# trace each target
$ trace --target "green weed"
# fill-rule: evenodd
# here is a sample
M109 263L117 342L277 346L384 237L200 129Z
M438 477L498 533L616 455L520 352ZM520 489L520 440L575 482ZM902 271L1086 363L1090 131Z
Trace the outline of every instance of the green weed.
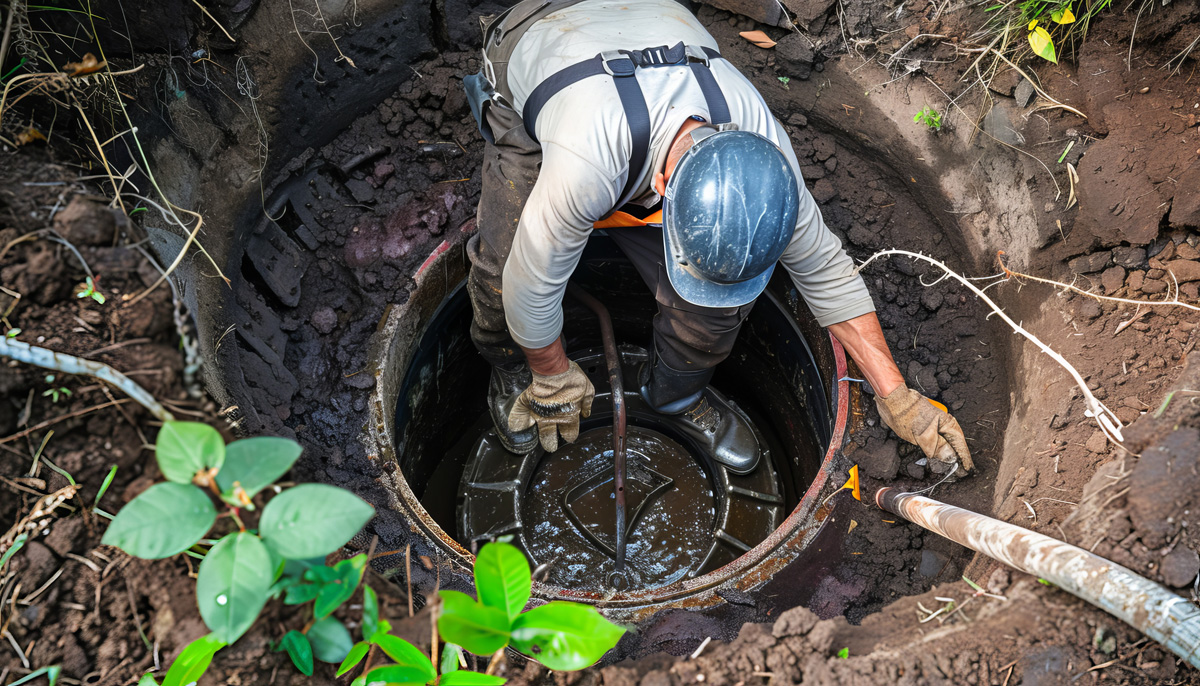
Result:
M96 281L100 278L97 276L95 280L91 276L87 276L84 284L80 284L77 288L75 294L78 299L90 298L97 303L103 305L106 301L106 297L97 289Z
M923 124L932 131L940 132L942 125L942 115L936 110L926 105L923 109L917 112L913 119L914 122Z

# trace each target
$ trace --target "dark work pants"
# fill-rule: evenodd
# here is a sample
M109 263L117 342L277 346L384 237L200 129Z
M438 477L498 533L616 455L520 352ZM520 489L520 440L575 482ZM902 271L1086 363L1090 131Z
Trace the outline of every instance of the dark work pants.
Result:
M482 171L482 189L477 214L477 229L466 247L471 266L467 284L474 312L471 334L474 344L492 365L522 361L523 354L508 334L502 303L502 275L524 205L537 179L541 160L541 147L529 137L517 112L494 104L487 109L487 115L496 143L486 143ZM754 303L735 308L703 308L687 302L672 288L665 270L662 230L649 227L606 230L634 266L656 297L659 310L653 321L654 343L662 362L679 371L697 371L714 367L728 356L739 330Z

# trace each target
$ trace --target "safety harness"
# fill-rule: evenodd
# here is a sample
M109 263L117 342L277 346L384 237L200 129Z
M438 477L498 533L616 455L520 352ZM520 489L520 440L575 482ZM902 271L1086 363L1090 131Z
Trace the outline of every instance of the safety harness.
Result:
M719 52L708 47L688 46L681 42L671 47L663 46L634 50L604 51L592 58L566 67L551 75L536 87L527 99L521 113L525 129L536 142L536 121L541 111L552 97L567 87L593 76L607 75L611 76L624 110L632 141L628 178L616 207L620 209L596 223L596 228L661 225L661 211L644 217L633 206L625 207L636 191L637 182L649 156L651 140L651 122L646 100L636 77L637 69L687 65L700 86L709 111L709 122L716 125L730 123L730 114L726 100L710 70L710 60L722 58ZM485 74L502 104L512 107L512 95L508 83L508 61L520 37L537 21L551 13L578 3L583 0L525 0L486 24L484 31ZM483 126L485 119L481 106L476 115Z

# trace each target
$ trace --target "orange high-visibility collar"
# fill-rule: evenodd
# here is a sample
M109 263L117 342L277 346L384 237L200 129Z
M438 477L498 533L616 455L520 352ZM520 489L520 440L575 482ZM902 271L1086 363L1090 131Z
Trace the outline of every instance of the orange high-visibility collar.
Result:
M651 226L656 227L661 227L662 223L662 211L660 210L649 215L643 219L639 219L628 213L621 211L617 211L608 217L594 223L594 229L619 228L629 228Z

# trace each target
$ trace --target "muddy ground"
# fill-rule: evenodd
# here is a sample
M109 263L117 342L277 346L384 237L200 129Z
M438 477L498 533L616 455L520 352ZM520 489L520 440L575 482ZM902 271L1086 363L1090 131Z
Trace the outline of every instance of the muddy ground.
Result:
M307 448L292 477L344 484L381 503L376 466L344 434L365 415L367 340L388 307L411 286L411 274L437 244L471 230L481 149L458 79L477 69L474 10L450 15L441 50L410 65L417 76L324 145L304 152L265 185L267 208L288 206L302 266L290 281L270 266L271 227L257 221L244 228L250 246L233 274L234 300L249 321L218 344L244 380L245 402L232 409L202 396L185 354L196 334L165 283L137 304L122 298L153 284L158 271L141 251L148 217L109 211L103 187L84 181L68 146L23 146L1 170L0 285L22 295L8 316L21 340L103 361L131 375L179 415L207 419L233 433L249 430L293 435ZM1196 475L1200 420L1193 405L1196 312L1102 302L1032 283L1000 285L989 292L1077 365L1096 394L1128 424L1126 450L1112 446L1082 416L1082 401L1060 374L1010 349L1010 335L964 288L934 281L928 270L898 257L866 271L889 342L910 384L949 405L967 430L980 472L972 478L936 488L934 496L1076 543L1167 584L1194 600L1200 542L1188 524L1200 490ZM1196 673L1105 614L863 504L846 539L850 558L826 580L814 606L742 630L736 641L711 643L695 661L660 655L552 679L563 684L946 683L1200 683ZM1176 77L1160 67L1195 37L1196 6L1179 2L1139 17L1119 10L1100 16L1074 64L1032 65L1046 90L1089 116L1021 109L1016 75L998 75L989 91L998 104L969 148L945 134L929 134L943 153L978 160L979 183L988 183L989 156L1016 156L991 138L1021 146L1051 165L1070 141L1064 160L1079 168L1078 208L1068 209L1048 176L1031 161L1022 184L1036 200L1038 244L1015 268L1122 298L1159 298L1178 281L1181 300L1198 301L1200 208L1193 192L1200 178L1194 59ZM747 71L787 127L826 220L858 260L889 246L932 254L973 276L1000 272L991 259L971 259L955 219L961 208L938 206L916 180L877 158L893 142L873 139L848 101L839 120L819 120L802 105L826 87L822 71L887 56L921 33L966 37L981 21L974 9L948 12L918 0L903 10L851 2L840 15L830 4L807 25L818 46L814 56L753 48L736 36L753 21L704 6L698 11L730 59ZM98 544L105 520L89 512L63 513L2 572L8 629L23 656L2 646L0 684L45 664L63 663L65 676L88 684L131 684L146 670L166 666L186 643L205 632L195 610L189 558L144 563ZM112 464L119 473L98 506L112 512L158 478L148 450L157 427L146 412L82 378L48 380L41 370L6 365L0 373L0 522L16 523L40 495L68 485L51 463L83 485L73 506L89 505ZM221 653L203 684L335 683L327 666L311 680L298 676L268 643L303 620L284 607L266 614L236 647ZM932 484L913 451L882 428L869 401L857 409L847 456L862 468L864 495L883 485L920 489ZM913 101L906 85L927 73L948 95L957 95L970 62L950 41L919 39L905 57L923 60L920 72L874 91L878 97ZM920 623L948 597L962 604L971 594L963 574L1008 600L974 598L954 615ZM404 586L376 578L388 616L402 622L408 609ZM74 297L85 274L80 259L97 275L106 305ZM1061 399L1053 413L1027 395L1029 375L1045 379L1039 390ZM536 666L512 666L509 674L522 683L548 678ZM402 522L383 519L372 526L384 543ZM401 630L428 642L420 614ZM180 32L183 46L208 32L191 24ZM970 128L972 117L957 112L949 126ZM1127 66L1125 53L1136 20L1138 33ZM1027 459L1001 460L1017 444ZM0 313L13 302L0 294Z

